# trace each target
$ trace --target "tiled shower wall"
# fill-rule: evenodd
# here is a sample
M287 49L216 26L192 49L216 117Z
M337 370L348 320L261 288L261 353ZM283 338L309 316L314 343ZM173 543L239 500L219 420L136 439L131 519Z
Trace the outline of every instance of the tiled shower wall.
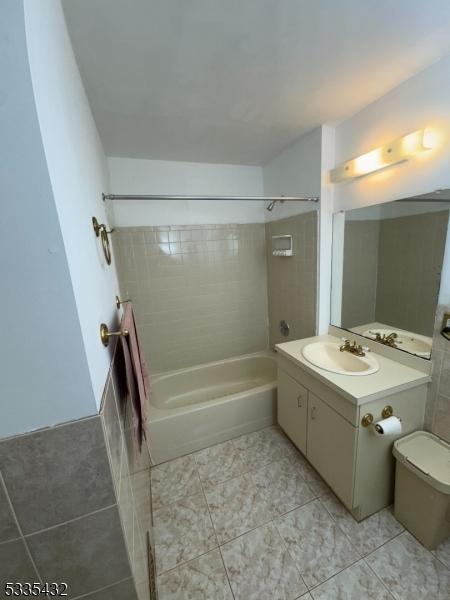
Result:
M128 409L121 391L119 374L114 371L107 381L101 415L59 425L0 441L0 595L3 599L4 582L67 582L69 599L82 598L89 600L144 600L150 599L145 537L150 527L150 505L149 458L145 451L138 462L134 451Z
M429 386L428 397L425 419L425 428L431 431L449 442L450 442L450 341L446 340L440 333L442 326L443 316L445 312L450 312L450 306L444 306L442 305L438 307L435 323L433 339L432 359L433 363L433 373L432 382Z
M270 346L286 341L313 336L316 332L316 299L317 277L317 211L307 213L271 222L266 223L266 244L269 314L269 332ZM293 237L293 257L272 256L272 235L282 235L290 233ZM288 337L282 336L279 330L279 323L281 319L287 321L290 327L290 333Z
M398 327L431 337L434 330L434 318L446 238L449 210L392 219L382 219L380 223L380 240L379 244L376 313L376 321L383 323L394 324Z
M245 224L119 228L114 235L114 245L122 294L132 299L144 350L152 372L160 372L223 359L232 356L264 350L268 344L266 263L264 237L264 224Z
M392 325L431 337L433 333L435 308L447 230L448 210L431 213L386 219L376 220L347 221L345 225L344 266L342 310L342 326L347 328L375 321Z
M357 220L345 222L345 231L342 292L342 308L341 323L343 328L349 328L375 321L378 259L380 221L376 220Z

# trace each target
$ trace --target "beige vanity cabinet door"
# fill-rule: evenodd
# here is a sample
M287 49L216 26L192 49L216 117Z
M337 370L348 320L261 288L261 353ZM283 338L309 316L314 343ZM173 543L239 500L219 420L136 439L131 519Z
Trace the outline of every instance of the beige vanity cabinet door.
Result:
M288 375L282 370L278 370L278 423L293 442L303 454L306 454L307 426L308 390Z
M309 391L308 441L307 448L307 458L348 508L353 508L353 497L355 462L357 438L357 429L319 398Z

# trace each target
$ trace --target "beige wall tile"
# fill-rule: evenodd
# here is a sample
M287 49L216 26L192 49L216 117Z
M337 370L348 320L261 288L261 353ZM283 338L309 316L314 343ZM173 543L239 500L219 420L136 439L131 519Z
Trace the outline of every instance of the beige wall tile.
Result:
M268 344L267 292L264 224L234 224L212 225L196 226L118 228L115 243L115 250L118 257L119 280L122 294L132 298L146 356L153 372L167 371L265 349Z
M378 253L380 222L375 220L367 221L346 221L345 226L344 261L342 296L342 327L349 328L375 321L375 313L377 282Z
M450 312L450 306L440 305L437 310L434 329L432 357L433 367L432 381L429 386L425 418L425 429L429 430L450 442L450 342L440 334L444 312Z
M317 211L266 223L266 236L267 276L269 311L269 334L270 346L284 341L302 338L314 335L316 330L316 299L317 277ZM282 235L290 233L293 237L293 257L281 257L273 256L271 239L272 235ZM279 323L282 319L288 322L290 327L290 334L287 338L281 335L279 328Z
M433 335L435 314L447 229L449 211L440 212L390 219L384 219L380 223L377 296L375 320L381 322L431 337Z

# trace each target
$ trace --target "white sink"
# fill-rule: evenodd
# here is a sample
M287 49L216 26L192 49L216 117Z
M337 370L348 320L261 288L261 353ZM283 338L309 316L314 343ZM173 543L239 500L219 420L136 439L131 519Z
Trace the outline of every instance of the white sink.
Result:
M362 333L363 336L375 339L377 333L387 336L393 332L397 333L397 338L395 339L396 347L416 355L430 358L431 348L431 343L425 339L402 331L400 332L394 329L375 328L366 331Z
M363 357L357 356L346 351L340 352L340 344L331 342L317 342L306 345L302 350L303 357L312 364L318 367L331 372L353 376L360 376L372 374L379 370L379 364L376 358L372 354L368 353Z

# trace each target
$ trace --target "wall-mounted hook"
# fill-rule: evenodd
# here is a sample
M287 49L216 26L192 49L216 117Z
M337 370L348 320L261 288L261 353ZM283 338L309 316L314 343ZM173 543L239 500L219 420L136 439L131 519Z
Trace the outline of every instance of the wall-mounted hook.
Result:
M109 338L113 336L122 336L126 337L129 333L127 329L120 330L116 332L109 332L108 326L104 323L103 322L100 326L100 335L102 343L104 346L108 346L109 342Z
M129 299L121 300L116 294L115 300L116 298L116 303L117 309L119 309L121 305L127 303L131 301L131 299Z

